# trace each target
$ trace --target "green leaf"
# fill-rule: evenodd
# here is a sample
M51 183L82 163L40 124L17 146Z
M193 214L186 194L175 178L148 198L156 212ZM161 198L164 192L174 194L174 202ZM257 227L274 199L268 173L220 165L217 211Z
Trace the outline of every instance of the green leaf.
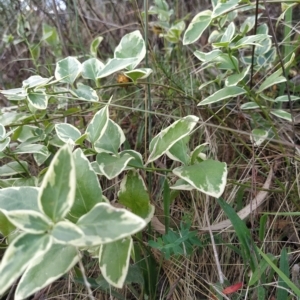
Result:
M132 65L136 64L136 63L138 60L138 58L126 58L122 59L118 58L113 58L115 59L109 59L107 63L97 75L97 79L106 77L123 69L127 68Z
M245 110L252 109L256 109L261 107L256 103L254 102L248 102L246 103L245 103L241 105L241 109Z
M50 46L54 47L58 45L59 41L58 33L57 32L56 28L46 24L47 23L43 23L42 26L42 34L43 32L42 40L46 41Z
M120 147L125 141L125 136L120 126L110 119L109 118L108 123L106 129L103 135L95 142L94 147L95 151L99 153L104 152L108 153L117 154Z
M136 60L135 62L127 66L128 71L129 70L133 70L142 60L145 57L146 51L145 43L141 34L139 30L137 30L125 35L121 40L119 44L115 49L114 54L114 58L120 59L135 58Z
M252 131L252 135L250 137L251 142L256 146L258 147L259 146L263 143L268 136L268 131L261 129L253 129Z
M76 178L74 160L71 152L68 146L66 145L57 152L52 161L44 177L39 193L38 202L39 200L39 206L42 211L55 222L57 222L64 218L71 208L74 202L76 186Z
M71 90L72 95L73 94L81 100L93 102L97 102L99 99L99 98L96 91L89 86L80 83L77 84L77 89Z
M27 89L31 88L31 89L35 87L40 87L45 85L53 79L53 77L48 78L44 78L38 75L34 75L32 76L31 76L27 79L22 82L22 87L27 90Z
M215 6L211 17L214 18L215 18L232 10L238 5L239 0L229 0L225 2L223 2L219 1L217 5Z
M193 53L200 61L205 62L210 62L214 60L216 58L221 54L224 53L220 50L218 48L207 53L202 52L198 50L197 50Z
M189 164L190 158L188 154L189 152L189 148L187 144L189 140L189 138L191 137L187 136L175 143L166 153L169 158L175 161L179 161L185 165Z
M192 20L184 34L183 39L183 45L187 45L196 42L201 36L206 28L210 25L212 18L212 11L208 10L205 10L205 11L198 13Z
M0 112L0 122L3 126L7 126L17 122L19 122L27 118L28 118L29 114L25 113L9 112L5 112L4 114ZM0 92L3 94L3 91ZM25 95L24 98L25 100Z
M2 211L6 214L6 215L10 222L15 226L23 231L35 234L46 233L49 228L50 228L52 224L51 220L41 213L33 210L14 210L9 212Z
M146 226L146 222L141 218L130 212L124 209L119 209L114 207L107 203L99 203L89 212L78 220L77 225L84 233L84 238L83 243L88 246L96 246L101 244L108 243L118 240L122 239L135 233L141 230Z
M4 126L0 123L0 141L4 140L6 137L6 131Z
M107 153L101 152L103 153L98 153L96 158L101 172L103 175L109 179L112 179L117 176L125 169L127 165L133 158L133 157L127 154L125 154L122 156L113 156Z
M75 200L73 205L69 213L68 217L71 221L75 222L82 216L88 212L98 203L103 202L102 195L102 190L98 179L89 161L80 148L78 148L73 152L75 166L76 180L76 185Z
M0 189L0 209L3 210L8 211L31 210L35 211L40 212L38 204L38 195L39 189L35 187L31 187L27 186L28 187L12 187Z
M152 73L152 69L148 68L138 68L140 69L136 69L124 72L124 75L131 79L134 83L137 83L137 80L141 79L145 79L146 78Z
M233 98L246 93L246 92L247 91L242 88L235 86L229 86L231 87L226 87L216 92L199 103L198 106L200 106L215 103L223 100L229 98Z
M267 38L269 38L269 36L265 34L255 34L257 35L246 36L237 41L237 42L230 47L233 50L235 50L253 45L256 45L258 48L261 45L258 43Z
M195 164L198 160L199 163L199 159L201 161L206 160L206 154L204 153L208 148L209 143L204 143L199 145L192 151L191 156L191 164Z
M291 114L283 110L279 109L275 110L271 110L270 112L272 115L276 115L275 116L288 121L292 122L292 118Z
M258 248L256 248L260 255L266 260L269 265L281 278L292 291L299 297L300 297L300 289L284 274L269 258L263 251Z
M46 109L48 104L48 97L45 92L41 91L32 91L27 94L27 99L28 101L34 108L44 110L42 109Z
M119 203L123 204L124 206L128 208L135 214L143 218L148 220L150 215L152 218L151 214L153 210L152 206L150 203L150 199L147 188L142 178L137 171L129 171L127 175L123 179L121 183L119 192L118 193Z
M78 262L79 258L77 251L75 247L70 245L56 244L52 244L48 251L34 259L30 264L21 279L16 290L15 296L15 300L21 300L26 298L45 287L56 280L66 273Z
M221 196L225 188L227 180L227 168L226 163L221 162L212 160L205 160L203 162L189 166L179 167L174 169L173 173L193 186L193 187L206 194L217 198Z
M117 288L122 288L124 284L128 270L130 258L130 254L133 246L133 243L131 237L129 237L114 242L103 245L100 247L99 262L101 272L108 283Z
M227 43L231 42L232 39L235 33L235 27L234 22L231 22L226 29L221 39L221 43L224 42L222 43L226 42Z
M289 95L283 95L281 96L280 96L274 99L275 102L289 102L289 98L292 101L296 101L300 99L300 97L298 96L290 95L290 97L287 96Z
M267 77L256 92L256 93L260 93L264 90L270 87L279 83L286 82L286 78L282 76L279 76L277 72L274 73Z
M289 260L287 251L285 247L284 247L281 252L280 259L280 269L286 276L288 278L290 277L289 266ZM288 294L289 294L288 290L288 286L286 282L280 277L279 277L277 290L276 297L278 299L288 299Z
M16 148L13 152L16 154L25 154L34 153L38 153L42 155L48 155L48 149L46 146L38 144L34 144L22 145L22 144Z
M261 276L264 275L266 270L269 266L267 262L266 262L263 258L257 266L251 277L249 282L249 286L253 286L257 281L261 279ZM270 260L274 261L277 259L271 254L266 254L269 258Z
M1 141L0 142L0 152L1 152L8 146L10 142L10 138L8 136L7 138Z
M231 75L226 78L225 82L225 86L235 86L241 81L242 81L249 72L251 67L251 65L250 65L244 69L241 73Z
M184 180L182 179L178 179L173 186L170 187L170 189L177 190L185 190L190 191L194 190L194 187Z
M68 221L60 221L54 225L52 230L51 233L56 243L65 244L70 244L76 246L78 241L84 237L84 234L80 228L74 224Z
M235 72L239 65L239 63L238 59L234 56L232 55L230 56L226 53L222 53L224 54L221 54L214 59L213 62L216 63L218 68L221 69L228 70L232 70Z
M52 243L52 238L48 235L40 234L42 235L31 234L27 233L23 233L16 237L8 247L5 252L0 264L0 296L4 293L25 270L30 263L30 262L35 260L37 256L41 255L47 251L50 247Z
M247 17L243 23L242 23L240 27L240 31L242 34L246 34L247 33L253 28L255 24L255 20L256 16L249 16L251 17ZM259 13L258 18L262 15L260 14ZM256 33L260 33L262 32L258 32Z
M190 115L176 121L171 125L161 131L158 135L154 137L150 143L149 147L150 153L147 164L155 160L159 157L165 153L178 141L186 136L190 134L190 133L196 125L199 119L197 116Z
M254 272L257 267L256 261L256 257L258 257L257 252L253 250L255 246L250 232L245 223L240 218L231 206L224 201L223 199L219 198L217 200L219 204L224 211L227 216L230 220L235 230L235 232L238 237L241 247L242 252L241 252L243 260L243 263L246 265L250 264L251 271Z
M95 83L98 76L98 75L104 67L104 64L99 60L95 58L93 58L86 60L82 65L82 77L86 79L90 79L95 81Z
M97 57L97 52L100 44L103 40L103 37L101 36L99 36L95 38L94 39L91 43L90 48L90 52L93 57Z
M133 169L142 168L144 167L143 160L143 158L141 154L141 153L138 152L133 150L125 150L119 153L121 157L126 154L127 154L134 158L131 160L130 161L126 168L126 169L130 169L135 168Z
M5 214L3 214L0 210L0 234L4 237L6 237L10 234L15 230L15 226L9 221Z
M80 62L74 57L67 57L57 62L56 65L55 74L55 78L61 82L72 84L73 84L76 79L80 73L82 69L82 66Z
M100 110L96 113L88 125L86 131L87 135L87 139L92 143L94 144L105 132L108 125L109 115L108 106L106 105Z
M55 124L55 130L57 135L59 139L65 143L69 143L73 145L74 145L76 141L81 135L80 131L77 128L70 124L65 123L61 123L59 124Z

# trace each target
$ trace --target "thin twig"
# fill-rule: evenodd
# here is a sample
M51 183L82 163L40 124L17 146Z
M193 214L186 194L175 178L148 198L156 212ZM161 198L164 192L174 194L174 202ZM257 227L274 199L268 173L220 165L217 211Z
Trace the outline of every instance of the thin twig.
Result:
M219 281L222 286L224 283L224 277L221 268L215 243L213 234L211 229L210 224L208 213L209 200L209 196L207 194L206 197L205 214L205 215L207 222L212 245L214 255L217 269L219 277Z
M85 270L81 260L81 256L78 250L78 255L80 258L78 263L79 265L80 270L82 274L83 281L88 293L88 298L91 300L95 300L95 299L93 295L92 291L90 287L90 283L87 280L87 278L85 274Z

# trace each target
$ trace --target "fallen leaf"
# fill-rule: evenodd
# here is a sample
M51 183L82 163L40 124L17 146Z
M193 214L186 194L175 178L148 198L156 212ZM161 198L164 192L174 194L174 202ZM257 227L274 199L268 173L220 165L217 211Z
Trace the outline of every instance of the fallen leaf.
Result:
M244 283L241 282L237 283L226 288L221 292L226 295L227 295L235 292L242 288L243 284Z

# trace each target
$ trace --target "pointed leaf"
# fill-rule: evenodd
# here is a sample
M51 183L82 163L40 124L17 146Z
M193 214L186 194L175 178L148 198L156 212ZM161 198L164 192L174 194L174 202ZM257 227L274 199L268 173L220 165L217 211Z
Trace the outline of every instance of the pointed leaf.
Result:
M141 218L130 212L124 209L118 209L114 207L107 203L99 203L88 213L82 217L78 220L77 225L85 234L84 243L89 246L94 246L119 240L131 235L141 230L146 226L146 222Z
M241 105L241 109L245 110L250 109L256 109L261 107L256 103L254 102L248 102L246 103L245 103Z
M212 12L209 10L205 10L205 11L198 13L192 20L184 34L183 39L183 45L187 45L196 42L201 36L205 29L209 26L212 19Z
M86 79L90 79L96 81L98 75L104 67L104 64L99 60L95 58L93 58L86 60L82 65L82 77Z
M13 240L6 250L0 264L0 295L2 295L14 282L19 276L23 273L30 262L35 260L36 257L43 254L48 250L52 243L52 238L48 235L40 234L42 235L23 233Z
M97 52L100 44L103 40L103 37L101 36L99 36L95 38L92 42L90 46L90 52L92 56L97 57Z
M52 244L48 251L38 257L33 261L31 263L23 275L18 285L15 295L15 300L21 300L26 298L45 287L56 280L66 273L78 262L79 258L77 251L75 247L70 245L56 244Z
M6 237L10 234L15 230L15 226L9 221L5 214L3 214L0 210L0 234L4 237Z
M16 148L13 152L16 154L21 154L38 153L42 155L48 155L48 149L46 146L38 144L32 144L22 145L22 144Z
M143 219L147 219L152 209L151 207L149 194L146 186L142 178L137 171L130 171L123 179L121 183L119 192L118 193L119 203L123 204L124 206L128 208L135 214L143 218Z
M108 124L109 116L108 106L107 105L104 107L96 113L91 121L87 127L86 131L87 135L87 139L92 143L94 143L103 135L106 130Z
M141 34L139 30L135 31L125 35L121 40L119 45L115 48L114 54L114 58L122 59L127 58L136 58L136 61L132 64L127 67L130 70L134 69L142 60L145 57L146 51L145 43Z
M145 79L146 78L152 73L152 69L148 68L138 68L140 69L136 69L124 72L124 75L128 77L133 81L131 82L137 83L137 80L141 79Z
M223 2L219 1L217 5L215 6L212 14L212 18L215 18L232 10L238 5L239 0L229 0L225 2Z
M264 82L261 84L259 88L256 92L256 93L260 93L264 90L270 87L279 83L286 82L286 78L282 76L279 76L278 73L275 72L266 78Z
M208 62L212 61L216 58L222 53L224 52L220 51L222 50L216 49L209 52L207 53L197 50L193 53L200 61L204 62Z
M125 141L125 136L123 131L120 126L110 119L108 121L107 127L103 135L95 142L94 146L95 150L99 153L104 152L108 153L117 154L120 147Z
M4 126L0 123L0 141L1 141L6 138L6 131Z
M221 39L221 43L224 42L225 42L229 43L232 39L235 33L235 27L234 22L231 22L226 29Z
M72 154L68 146L66 145L57 152L52 161L43 180L39 193L38 202L39 200L39 206L42 211L55 222L56 222L64 218L71 208L74 202L75 195L76 183L75 167Z
M247 91L242 88L235 86L229 86L231 87L226 87L216 92L199 103L198 106L200 106L218 102L225 99L229 98L233 98L246 93L246 92Z
M84 234L80 228L74 224L68 221L61 221L57 223L56 223L53 228L50 234L54 237L54 241L57 243L65 244L76 245L76 244L78 240L83 238Z
M133 246L132 237L128 237L123 239L110 243L100 246L99 262L100 268L104 278L106 279L108 283L117 288L122 288L124 284L128 271L129 264L131 251Z
M228 86L235 86L241 81L242 81L249 72L251 67L251 65L248 66L248 67L244 69L241 73L237 74L234 74L227 77L225 81L225 85Z
M282 119L287 120L291 122L292 122L292 118L291 114L283 110L279 109L277 110L271 110L270 113Z
M14 161L12 162L10 162L0 167L0 177L5 176L11 176L17 174L23 173L25 172L29 172L28 169L28 163L24 161L17 161L19 162Z
M96 91L89 86L79 83L77 84L77 89L73 90L71 90L72 94L73 94L81 100L87 101L96 102L100 99L99 98Z
M252 135L250 137L251 142L256 146L258 147L259 146L263 143L268 136L268 131L261 129L253 129L252 131Z
M7 138L1 141L0 142L0 152L1 152L8 146L10 142L10 138L8 136Z
M126 169L130 169L135 168L133 169L139 168L143 168L144 166L143 162L143 158L141 154L141 153L138 152L133 150L125 150L119 153L121 157L126 154L127 154L134 158L131 160L130 161L126 168Z
M178 161L186 165L189 163L190 158L188 154L189 153L189 149L187 145L187 144L189 140L189 136L186 136L186 137L176 142L166 153L169 158L173 160Z
M127 154L125 154L121 157L113 156L107 153L102 152L102 153L97 154L97 157L96 157L101 173L109 179L111 179L119 175L126 167L129 162L130 161L134 159L133 157Z
M75 127L72 125L65 123L55 124L55 128L58 138L64 142L67 143L75 144L75 142L81 135L80 131Z
M35 234L46 233L49 228L50 228L52 224L51 220L46 217L46 216L39 212L31 210L15 210L13 211L7 212L5 213L10 222L15 226L21 230L26 232Z
M127 58L123 59L115 58L114 59L110 59L100 72L97 75L97 79L106 77L114 73L132 65L136 64L136 63L138 60L138 58Z
M207 160L198 164L176 168L173 171L174 174L186 181L194 187L202 192L206 194L217 198L221 196L225 188L227 179L227 168L226 164L218 161L211 160Z
M75 222L82 216L88 212L98 203L103 202L102 195L102 190L98 179L89 161L80 148L78 148L73 153L75 165L76 175L76 187L75 200L73 205L69 213L68 217L71 221Z
M67 57L57 62L56 65L55 74L55 78L61 82L73 84L76 79L80 73L82 69L82 66L80 62L74 57Z
M48 98L45 92L41 91L32 91L27 94L27 99L28 101L34 108L39 109L46 109L47 107L48 102Z
M38 205L38 195L39 189L35 187L31 187L27 186L28 187L12 187L0 189L0 209L6 211L27 210L31 210L35 211L40 212Z
M25 89L27 89L35 87L40 87L45 85L50 81L51 81L53 77L49 78L44 78L38 75L35 75L31 76L27 79L22 82L22 87Z
M171 125L163 130L150 142L149 149L151 151L147 163L152 162L165 153L178 141L188 135L193 129L196 125L199 119L197 116L189 115L180 120L176 121Z

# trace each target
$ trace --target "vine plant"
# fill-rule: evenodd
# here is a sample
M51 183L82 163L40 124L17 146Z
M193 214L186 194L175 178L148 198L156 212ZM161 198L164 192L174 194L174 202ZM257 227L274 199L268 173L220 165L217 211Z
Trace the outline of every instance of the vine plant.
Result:
M1 91L14 106L2 111L0 117L0 158L6 158L7 163L0 167L1 184L0 195L0 232L6 239L8 245L0 264L0 295L4 294L21 275L14 299L24 299L52 282L70 270L81 258L81 251L87 250L97 254L101 271L108 283L120 289L124 284L129 265L130 257L134 260L132 235L144 229L154 214L154 208L151 204L146 184L140 173L152 169L152 163L164 155L182 164L170 171L179 179L170 188L184 190L196 189L217 198L224 192L227 176L227 167L225 163L207 158L203 155L204 144L190 150L188 144L189 137L195 129L198 121L198 116L190 115L176 121L156 135L150 142L148 159L144 162L143 154L133 150L120 150L126 138L120 126L108 116L111 99L103 106L95 89L101 85L101 79L120 71L135 83L140 79L148 77L153 70L146 68L137 68L145 56L146 50L145 43L139 31L134 31L124 36L114 51L114 56L105 63L94 57L81 62L75 57L68 57L57 61L54 76L49 78L34 75L23 81L23 87ZM47 116L49 106L58 108L65 104L61 99L86 101L98 109L83 131L78 129L64 119L65 115L61 114L53 120ZM109 180L113 180L119 176L122 178L118 195L118 202L125 208L115 208L103 194L98 177L105 177ZM34 176L23 155L31 155L40 170L39 174ZM92 45L99 45L102 39L98 37Z

